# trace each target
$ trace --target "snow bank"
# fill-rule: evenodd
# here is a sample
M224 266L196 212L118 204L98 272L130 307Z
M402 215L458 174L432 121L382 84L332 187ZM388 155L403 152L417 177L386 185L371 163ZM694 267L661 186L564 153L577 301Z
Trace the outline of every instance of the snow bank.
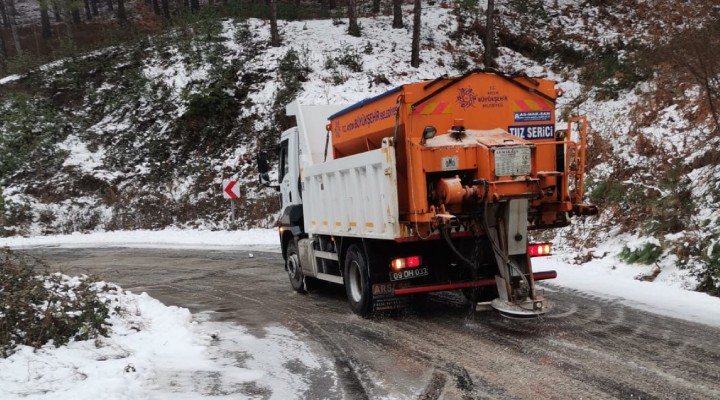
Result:
M72 343L59 349L50 344L38 350L24 346L11 356L0 360L0 398L53 399L141 399L145 398L170 399L215 397L236 398L254 398L261 392L262 398L277 399L302 398L309 385L305 377L325 375L332 381L336 380L332 362L316 355L292 333L283 327L267 327L261 338L250 335L245 328L236 325L208 321L207 314L193 316L187 309L164 305L146 294L137 295L118 289L102 295L112 302L111 308L120 307L125 311L111 315L112 333L110 337Z

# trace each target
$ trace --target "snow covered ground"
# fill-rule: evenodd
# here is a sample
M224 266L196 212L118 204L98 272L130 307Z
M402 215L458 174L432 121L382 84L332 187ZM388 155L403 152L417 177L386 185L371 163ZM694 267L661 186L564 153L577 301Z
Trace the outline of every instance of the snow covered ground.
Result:
M332 361L319 356L291 332L280 326L267 327L262 337L252 336L243 326L210 321L209 314L192 315L187 309L164 305L145 294L133 294L119 289L102 294L129 312L112 316L112 336L93 341L75 342L60 348L49 345L36 351L26 346L7 359L0 359L0 398L55 399L74 399L201 398L205 397L252 398L260 394L262 398L283 399L301 398L308 387L302 376L322 374L330 381L337 381ZM720 299L677 287L676 280L659 278L654 282L638 281L635 276L647 273L647 268L624 264L612 256L596 259L581 266L571 264L560 255L536 259L535 270L558 270L558 278L552 283L590 294L617 300L626 305L655 313L720 327ZM245 231L186 231L169 229L162 231L132 231L0 239L0 245L18 249L49 246L86 247L236 248L278 251L276 230L256 229Z
M239 325L209 321L209 314L192 315L187 309L164 305L146 294L132 294L118 288L100 295L126 311L120 314L113 313L110 319L112 333L110 337L72 343L59 348L49 344L38 350L22 345L18 352L5 359L0 358L0 399L127 399L248 398L299 399L308 388L305 376L325 376L332 381L336 380L332 361L318 356L291 332L280 326L267 327L262 337L253 336Z

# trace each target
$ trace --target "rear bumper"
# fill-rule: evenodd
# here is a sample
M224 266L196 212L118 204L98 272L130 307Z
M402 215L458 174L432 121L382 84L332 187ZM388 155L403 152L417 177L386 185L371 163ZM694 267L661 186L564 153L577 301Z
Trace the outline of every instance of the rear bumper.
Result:
M429 285L394 289L394 295L405 295L421 293L455 290L475 287L492 286L496 285L496 280L494 278L448 284L434 285ZM535 281L553 279L557 277L556 271L545 271L533 273L533 280Z

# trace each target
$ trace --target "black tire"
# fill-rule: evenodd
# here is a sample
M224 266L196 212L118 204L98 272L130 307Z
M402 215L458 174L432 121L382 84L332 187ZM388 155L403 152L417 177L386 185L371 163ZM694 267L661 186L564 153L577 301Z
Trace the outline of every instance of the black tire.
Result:
M304 276L301 266L295 242L291 239L287 244L286 253L285 268L288 274L292 288L299 293L305 293Z
M349 304L354 313L365 318L372 313L372 304L371 283L369 277L368 263L362 250L358 245L354 244L348 248L344 261L344 280L346 292Z

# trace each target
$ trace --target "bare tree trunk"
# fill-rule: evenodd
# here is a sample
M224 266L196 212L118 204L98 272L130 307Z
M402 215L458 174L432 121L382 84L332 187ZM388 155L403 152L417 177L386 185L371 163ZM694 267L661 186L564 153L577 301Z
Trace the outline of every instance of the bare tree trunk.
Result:
M0 36L0 71L4 71L6 62L7 56L7 51L5 43L4 37L1 33Z
M488 4L486 24L485 41L485 45L484 62L486 67L491 68L496 67L495 57L494 42L494 0L488 0Z
M420 58L419 54L420 46L421 16L421 0L414 0L414 13L413 30L411 52L411 67L418 68L420 64Z
M392 27L397 29L405 27L404 26L402 15L402 0L393 0L393 20Z
M52 3L53 12L55 21L56 23L62 22L62 16L61 9L60 0L53 0Z
M22 50L17 31L15 16L17 14L16 12L14 0L8 0L8 16L12 35L17 55L22 54Z
M5 5L4 0L0 0L0 17L2 21L2 24L6 27L10 25Z
M337 7L337 3L336 0L329 0L328 3L328 10L332 10L336 8Z
M107 0L107 2L108 10L112 12L114 11L114 4L113 0Z
M166 19L170 19L169 2L169 0L161 0L162 5L163 15L165 18Z
M92 13L95 17L99 16L98 3L99 0L91 0Z
M190 4L192 12L199 10L199 0L190 0Z
M277 18L277 0L270 0L270 19L271 41L271 47L278 47L281 45L281 41L278 29Z
M118 0L117 11L117 16L119 20L122 25L126 25L127 23L127 16L125 8L124 0Z
M155 15L159 15L161 14L159 2L158 0L152 0L152 4L154 13Z
M357 0L347 0L347 8L349 23L348 30L348 34L352 36L361 37L360 28L357 21Z
M380 11L380 0L373 0L372 3L372 9L371 9L373 13L379 13Z
M79 7L75 7L71 12L72 19L74 24L76 25L80 25L82 22L80 15L80 12Z
M81 5L73 0L64 0L65 9L69 12L73 22L73 24L78 25L81 23L80 13L79 9Z
M84 0L84 5L86 17L86 20L91 20L92 18L91 8L90 4L90 0Z
M51 34L51 30L49 14L48 9L49 7L48 0L40 0L39 2L42 37L46 39L50 38Z

